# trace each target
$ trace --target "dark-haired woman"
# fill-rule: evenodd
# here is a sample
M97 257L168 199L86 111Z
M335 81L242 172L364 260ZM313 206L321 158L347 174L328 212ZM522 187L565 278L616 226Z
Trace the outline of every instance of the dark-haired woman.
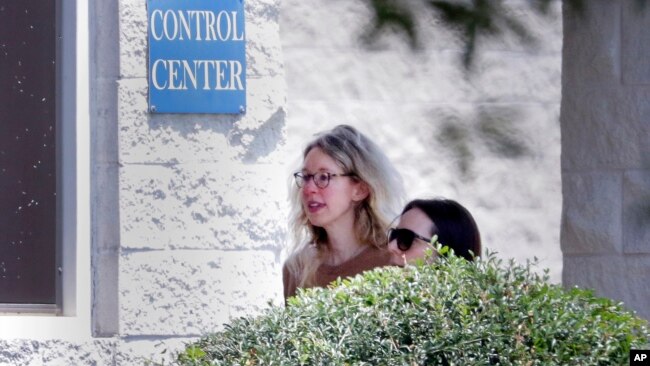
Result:
M389 229L389 243L388 248L393 257L393 264L404 265L425 256L426 249L431 248L431 238L436 234L439 243L452 249L457 256L461 256L470 261L481 254L481 241L479 231L474 219L467 209L454 200L439 198L433 199L416 199L407 204L401 214L396 228Z

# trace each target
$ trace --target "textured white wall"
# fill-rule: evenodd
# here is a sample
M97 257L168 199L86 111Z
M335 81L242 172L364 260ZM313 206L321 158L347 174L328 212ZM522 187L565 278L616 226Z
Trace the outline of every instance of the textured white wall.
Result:
M576 285L596 289L597 294L622 301L646 319L650 319L650 242L650 89L650 13L647 7L641 11L633 0L589 2L585 17L565 12L566 25L563 74L562 128L563 144L562 170L564 202L564 212L562 226L562 247L564 255L563 283L568 286Z
M92 318L84 327L86 338L66 339L62 328L62 339L9 339L0 341L0 365L135 365L168 359L187 342L207 332L219 330L232 317L254 314L266 306L268 299L281 304L281 252L286 236L286 178L277 172L284 170L286 84L282 61L279 33L279 3L273 0L246 0L245 5L247 49L247 110L245 115L154 115L147 112L147 2L143 0L121 0L117 2L100 2L91 7L91 63L92 181L92 273L78 274L93 281ZM77 101L87 104L84 96Z
M140 365L144 359L160 361L200 334L218 328L232 316L256 313L269 298L281 301L280 265L286 230L286 182L301 145L312 133L342 122L354 124L386 148L389 156L403 173L410 197L444 195L464 202L477 217L487 247L521 260L537 254L557 281L560 273L559 233L559 126L561 24L557 15L549 21L518 12L543 40L535 51L508 41L486 44L479 53L478 68L472 78L465 78L458 65L460 50L455 36L437 29L423 51L414 54L398 39L385 37L370 52L357 43L367 11L360 1L285 0L282 5L272 0L246 0L248 111L244 116L183 115L152 115L147 112L146 11L144 0L121 0L117 3L101 2L91 14L93 29L91 119L93 123L93 319L89 326L96 337L83 340L2 340L0 362L18 365ZM498 151L508 145L525 153L509 160ZM440 137L443 132L458 137L455 145ZM494 134L494 123L506 132L504 136Z
M280 252L287 232L277 219L285 217L285 179L278 174L284 159L286 86L283 72L278 25L278 3L273 1L246 1L245 6L247 45L247 111L245 115L154 115L147 113L146 8L142 0L122 0L120 4L120 77L118 82L119 198L120 227L119 290L119 334L125 362L131 352L154 350L157 340L191 338L222 327L230 318L253 313L265 307L268 300L281 301Z
M556 3L549 18L532 15L523 8L528 1L509 1L513 15L527 25L540 42L536 47L525 47L509 38L483 43L477 55L476 68L470 76L463 74L460 64L462 48L455 35L437 26L434 19L426 20L433 26L424 28L423 49L413 53L402 39L388 35L369 48L362 45L359 40L370 17L364 1L334 0L283 0L280 26L288 87L288 137L291 162L300 155L300 147L314 133L337 124L346 123L356 126L383 147L404 178L409 198L439 196L456 199L468 207L478 222L484 245L504 258L513 257L522 262L537 256L541 262L540 268L549 268L552 281L560 282L562 263L559 239L561 208L559 120L562 32L560 4Z

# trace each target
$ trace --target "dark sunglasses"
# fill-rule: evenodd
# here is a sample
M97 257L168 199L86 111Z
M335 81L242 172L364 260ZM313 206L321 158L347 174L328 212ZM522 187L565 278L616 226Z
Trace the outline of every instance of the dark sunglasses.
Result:
M396 239L397 246L399 250L403 251L407 251L412 247L414 239L419 239L429 243L431 242L431 238L427 238L420 235L408 229L402 228L392 228L388 230L388 241L390 242Z

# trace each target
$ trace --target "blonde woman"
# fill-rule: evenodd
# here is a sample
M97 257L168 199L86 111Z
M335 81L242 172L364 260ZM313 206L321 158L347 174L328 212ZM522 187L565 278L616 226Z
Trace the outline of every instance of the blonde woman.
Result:
M304 149L302 168L294 174L295 182L292 186L290 196L292 206L291 217L291 226L296 244L284 265L283 272L284 293L285 299L296 294L296 288L324 287L336 278L352 276L373 268L390 264L391 258L386 248L387 239L385 229L392 218L398 213L403 195L403 187L401 178L382 151L370 140L351 126L342 125L321 133Z

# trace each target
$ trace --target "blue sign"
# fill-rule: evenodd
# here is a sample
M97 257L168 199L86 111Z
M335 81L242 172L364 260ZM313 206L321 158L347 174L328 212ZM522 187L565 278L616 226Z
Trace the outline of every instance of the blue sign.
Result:
M149 108L152 113L244 113L246 108L246 73L244 7L243 0L147 0L148 13L149 67Z

